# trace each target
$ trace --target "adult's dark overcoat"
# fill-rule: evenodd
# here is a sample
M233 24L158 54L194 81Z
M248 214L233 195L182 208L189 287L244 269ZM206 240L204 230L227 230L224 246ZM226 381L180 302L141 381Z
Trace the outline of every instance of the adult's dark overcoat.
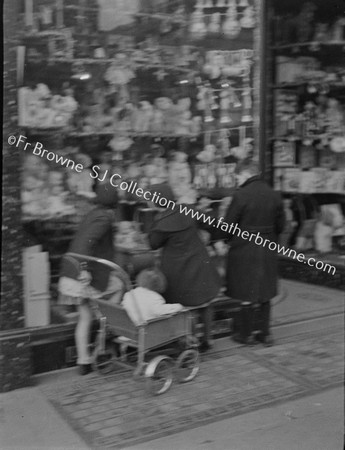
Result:
M179 211L178 204L173 210L169 209L159 214L156 218L149 234L150 245L154 250L162 247L161 264L161 269L167 279L167 289L163 296L168 303L180 303L185 306L199 306L215 297L220 289L220 282L218 274L209 256L205 246L199 236L197 222Z
M246 239L238 236L239 231L235 228L235 224L242 231L257 234L262 238L262 244L265 239L277 243L278 235L282 232L284 225L284 210L280 195L258 177L251 177L234 193L233 199L226 214L225 220L226 224L233 224L233 233L228 233L230 248L228 253L226 278L228 295L239 300L262 303L269 300L277 294L277 252L267 248L268 241L265 246L260 245L260 239L255 243L254 239L248 240L248 236L245 234Z

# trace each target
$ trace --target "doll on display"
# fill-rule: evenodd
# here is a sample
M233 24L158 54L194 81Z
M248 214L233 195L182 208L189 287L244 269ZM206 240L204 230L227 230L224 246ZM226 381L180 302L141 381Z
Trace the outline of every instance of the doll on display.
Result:
M236 0L230 0L229 7L227 11L226 19L223 24L222 30L226 37L230 38L234 38L237 37L241 30L241 26L239 20L238 22L237 13L237 9Z
M332 238L333 234L332 215L325 211L321 211L319 219L316 224L314 234L315 250L321 253L328 253L332 251Z
M49 191L47 200L48 202L47 213L51 216L59 216L70 215L75 213L75 207L72 205L68 205L66 201L68 194L64 189L63 180L65 174L61 171L50 171L48 179Z
M338 100L334 98L329 98L328 100L326 112L327 122L327 129L330 134L338 134L345 133L345 115L342 109Z
M216 157L217 150L215 145L211 144L207 144L204 148L196 157L199 161L205 163L209 163L215 161Z
M220 22L221 16L221 15L218 11L217 13L213 13L211 16L210 24L208 26L208 32L211 33L219 33L221 28Z
M174 133L178 135L188 135L192 134L193 125L192 114L190 109L191 107L191 99L188 97L184 97L186 98L179 99L175 107L175 113L176 115L175 120Z
M109 147L114 151L114 155L113 159L119 161L123 160L123 152L127 151L131 146L133 144L133 140L130 138L125 134L118 134L120 135L115 135L109 143Z
M230 89L222 89L220 93L220 124L224 124L232 122L230 115L231 92Z
M25 156L23 167L23 178L21 188L22 205L23 213L28 216L44 216L47 206L47 199L49 191L48 183L49 171L48 165L42 160L36 156L30 154Z
M222 129L221 129L219 133L218 144L222 157L224 158L229 156L231 151L230 148L230 131L224 128Z
M244 10L243 15L243 16L240 21L241 27L244 28L250 29L255 27L255 12L253 6L249 6Z
M93 190L93 180L90 175L90 169L92 162L91 158L89 156L82 153L76 153L73 158L77 164L83 164L83 169L80 173L76 171L68 171L67 176L67 185L70 191L75 194L88 198L94 198L95 194ZM105 171L104 166L100 170Z
M212 88L211 88L209 83L204 84L206 85L202 85L198 86L198 91L197 98L198 100L197 105L197 109L204 112L204 121L207 122L211 122L214 120L212 112L213 98Z
M104 130L104 128L111 127L115 124L112 115L106 116L103 113L103 108L101 103L95 103L88 107L86 111L86 115L83 121L83 132L90 132L97 131L99 132Z
M134 128L135 123L136 107L130 102L126 102L123 106L118 113L116 117L117 121L116 126L116 130L119 132L129 132L133 130Z
M207 32L207 30L206 26L204 22L204 15L202 10L201 9L197 9L193 12L190 27L190 32L195 38L200 39L201 39L206 36Z
M135 131L139 133L148 133L150 129L151 124L153 117L153 107L151 103L145 100L139 102L139 106L137 110L135 115L134 126L134 131Z
M310 135L316 132L318 128L317 123L317 118L316 105L314 102L308 101L304 106L304 110L303 114L305 122L305 128L304 130L306 135Z
M339 17L339 19L334 23L332 31L332 40L336 42L344 42L345 40L345 17Z
M125 102L129 100L128 83L135 77L135 73L130 64L127 55L123 53L117 53L115 56L115 60L108 68L103 78L109 83L112 92L117 92L119 102Z
M177 202L184 203L192 204L196 202L196 192L192 184L192 174L189 165L187 161L187 155L182 152L175 152L174 160L169 162L168 169L168 182L176 197Z

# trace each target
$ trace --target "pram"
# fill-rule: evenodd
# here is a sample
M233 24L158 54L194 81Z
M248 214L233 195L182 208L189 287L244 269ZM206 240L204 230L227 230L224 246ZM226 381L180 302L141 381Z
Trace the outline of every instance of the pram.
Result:
M135 353L134 370L134 377L144 376L147 390L152 394L157 395L166 392L172 384L174 377L179 382L187 382L193 380L199 371L199 357L197 341L192 332L193 318L191 310L185 309L174 314L165 315L145 322L139 326L135 325L121 306L103 298L90 295L90 300L100 324L93 350L93 365L95 369L104 374L110 372L116 363L126 367L133 366L133 355L128 354L128 349L134 349ZM79 268L79 273L87 269L88 265L100 264L106 267L118 277L124 285L122 295L133 288L130 277L120 266L107 260L71 253L65 255L74 266ZM107 298L111 294L107 291Z

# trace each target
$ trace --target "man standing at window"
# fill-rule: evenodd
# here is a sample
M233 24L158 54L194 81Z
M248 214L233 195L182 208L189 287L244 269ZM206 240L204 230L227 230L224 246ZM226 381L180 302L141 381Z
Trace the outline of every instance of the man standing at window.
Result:
M224 221L229 225L233 224L232 231L226 235L230 245L227 262L226 275L227 292L230 297L249 303L246 308L250 309L255 303L258 307L258 318L256 339L267 345L272 345L273 341L270 335L270 301L277 293L277 253L262 244L266 239L271 242L276 242L284 226L284 210L280 195L259 178L258 164L247 159L237 164L236 173L238 188L228 209ZM234 339L243 343L249 343L254 340L249 331L249 338L244 338L237 334L234 335ZM262 239L247 239L252 234L259 235ZM251 330L253 323L247 323L247 329ZM248 321L251 322L253 314L248 314Z

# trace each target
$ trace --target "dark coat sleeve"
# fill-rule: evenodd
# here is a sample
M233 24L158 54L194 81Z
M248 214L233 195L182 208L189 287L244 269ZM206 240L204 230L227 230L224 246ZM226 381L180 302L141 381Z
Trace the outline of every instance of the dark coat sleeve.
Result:
M285 224L285 214L282 200L280 196L279 195L276 217L276 231L277 235L281 234L284 228Z
M109 217L103 214L95 217L91 224L84 230L83 237L84 254L91 256L95 255L95 250L97 245L104 235L111 229L112 225Z
M168 238L168 233L166 232L161 231L157 230L151 230L149 233L148 237L150 245L153 250L160 248L164 245Z
M238 223L241 217L243 208L242 203L239 197L238 193L235 193L227 211L226 215L222 223L226 223L229 225ZM212 241L223 240L227 240L227 241L231 239L233 235L227 231L222 231L220 223L218 227L218 222L219 221L215 222L217 226L210 229Z
M225 221L226 221L228 225L240 223L239 222L241 218L243 207L238 194L235 194L226 214Z

